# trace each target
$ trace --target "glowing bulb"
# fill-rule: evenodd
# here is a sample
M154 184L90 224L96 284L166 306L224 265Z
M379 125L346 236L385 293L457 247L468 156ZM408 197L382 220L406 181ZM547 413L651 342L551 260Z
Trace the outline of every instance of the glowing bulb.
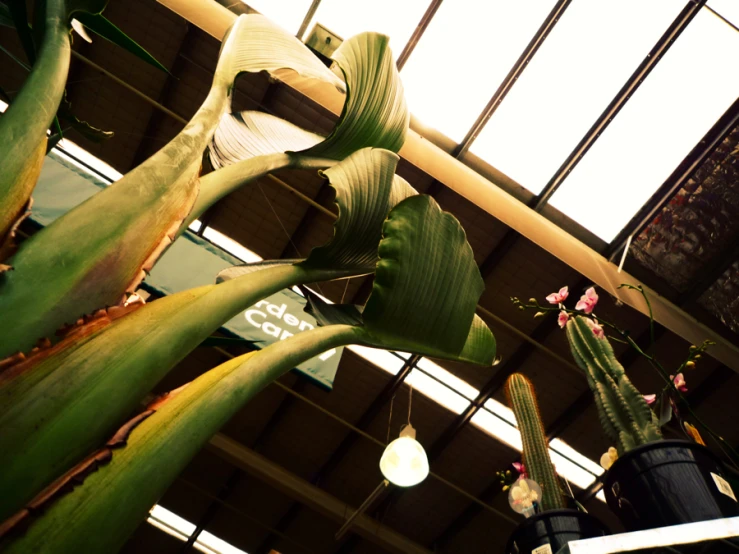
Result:
M420 443L415 440L416 431L409 423L401 432L399 438L391 442L386 448L380 460L380 468L385 478L392 483L401 487L410 487L422 482L429 474L429 465L426 453Z

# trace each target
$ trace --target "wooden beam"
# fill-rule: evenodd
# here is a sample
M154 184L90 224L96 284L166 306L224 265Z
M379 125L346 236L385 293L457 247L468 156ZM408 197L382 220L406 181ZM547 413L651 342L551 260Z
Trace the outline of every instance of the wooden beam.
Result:
M211 440L207 448L237 467L314 510L339 523L343 523L347 515L353 512L354 508L266 459L245 446L221 434L217 434ZM364 514L356 518L352 531L389 552L400 554L433 554L429 550Z

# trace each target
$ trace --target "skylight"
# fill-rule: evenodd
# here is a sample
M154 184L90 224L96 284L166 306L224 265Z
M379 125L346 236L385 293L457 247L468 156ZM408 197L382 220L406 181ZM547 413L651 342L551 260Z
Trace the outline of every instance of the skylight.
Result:
M443 2L401 72L407 100L413 114L426 124L439 130L457 142L462 140L524 49L555 4L554 0L528 0L524 2L481 2L477 0L456 0L452 2ZM395 1L393 13L402 2Z
M312 3L312 0L243 0L247 5L264 15L272 21L286 30L292 35L296 35Z
M370 2L350 2L346 0L322 0L313 19L307 27L306 36L312 29L315 22L319 23L342 38L347 39L357 34L368 31L378 32L390 36L390 46L396 59L403 50L426 10L430 0L374 0Z
M731 70L739 57L739 33L708 11L701 10L600 138L553 196L550 203L606 241L610 241L659 187L737 97L739 93L739 72Z
M646 56L683 7L683 3L672 0L623 0L617 3L594 2L590 0L573 0L530 63L471 147L473 152L535 194L540 192Z
M159 529L184 542L192 535L196 528L194 524L177 515L173 512L159 505L155 505L150 511L148 522ZM207 554L248 554L244 551L239 549L206 531L202 531L193 546L196 549Z
M735 26L739 26L739 3L735 0L711 0L707 5L729 21Z

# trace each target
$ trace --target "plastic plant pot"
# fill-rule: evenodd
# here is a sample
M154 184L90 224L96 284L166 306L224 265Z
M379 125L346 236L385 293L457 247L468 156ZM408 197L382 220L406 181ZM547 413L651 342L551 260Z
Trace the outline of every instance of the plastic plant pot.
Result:
M696 443L685 441L659 441L635 448L616 460L607 473L604 484L604 491L608 506L617 516L628 532L713 519L739 516L739 504L726 478L726 473L721 462L709 449Z
M505 550L506 554L537 554L549 552L555 554L570 541L603 536L610 533L601 522L591 515L576 510L564 509L543 512L526 519L514 530L509 539ZM545 549L548 544L551 550Z

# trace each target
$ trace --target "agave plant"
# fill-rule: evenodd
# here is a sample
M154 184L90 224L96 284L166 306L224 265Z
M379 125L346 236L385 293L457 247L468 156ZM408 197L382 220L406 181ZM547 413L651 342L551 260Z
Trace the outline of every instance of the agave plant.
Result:
M258 14L239 17L225 38L210 93L191 121L168 145L107 189L89 199L25 242L9 262L13 267L0 282L0 312L8 315L0 321L0 333L4 338L0 356L23 356L37 341L99 309L123 304L168 245L212 203L236 188L280 167L326 168L360 148L371 146L396 151L401 148L410 118L385 36L369 33L348 40L334 55L345 76L346 83L322 64L304 45ZM277 118L263 118L260 127L244 128L250 148L240 153L238 162L199 179L201 156L229 107L233 81L239 73L266 71L282 77L287 70L304 78L314 79L348 92L344 111L333 133L324 140ZM383 94L373 94L373 87L378 80L388 83Z
M0 478L0 487L4 492L0 507L0 519L6 517L103 440L135 408L142 397L180 360L219 327L241 311L277 291L294 285L369 273L374 270L383 220L392 207L415 192L405 181L393 174L399 157L390 151L368 148L357 152L323 173L336 192L340 215L335 224L335 236L327 245L314 249L306 260L261 264L227 270L222 283L181 292L142 306L137 304L100 311L75 328L60 342L0 372L0 402L4 408L0 416L0 464L4 469Z
M115 551L195 453L227 420L263 387L301 362L331 348L351 344L396 349L490 366L495 356L495 341L489 329L473 312L484 285L463 231L453 216L442 212L431 197L413 195L399 202L386 217L377 251L376 278L370 298L362 312L350 306L329 306L311 298L311 304L323 326L276 343L260 351L236 358L210 371L152 406L120 429L104 447L90 455L10 519L4 545L8 552L49 551ZM352 241L338 235L331 244L315 252L318 258L329 260L332 252L344 252L349 260ZM240 280L261 280L271 269L261 269L207 289L211 291ZM33 517L40 507L47 511L21 535L13 534L12 526ZM82 485L67 495L62 494L68 481L91 472ZM144 307L120 321L141 315Z
M101 14L109 0L48 0L36 3L35 12L36 21L32 31L29 27L25 0L11 0L0 17L3 22L16 28L28 59L33 66L30 75L0 121L0 224L0 261L9 250L14 229L27 211L32 190L36 183L47 148L47 132L54 119L63 96L71 58L70 31L73 25L81 30L83 24L98 34L125 48L146 61L166 71L152 56L123 33Z

